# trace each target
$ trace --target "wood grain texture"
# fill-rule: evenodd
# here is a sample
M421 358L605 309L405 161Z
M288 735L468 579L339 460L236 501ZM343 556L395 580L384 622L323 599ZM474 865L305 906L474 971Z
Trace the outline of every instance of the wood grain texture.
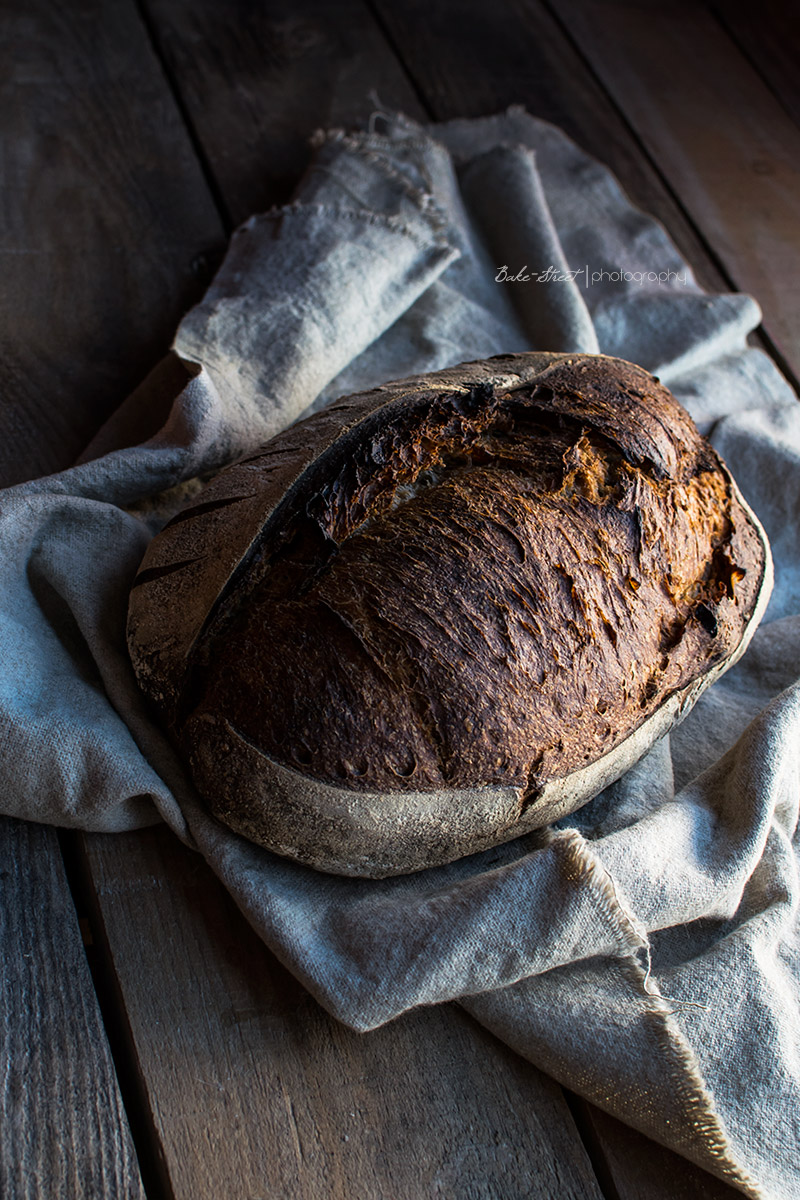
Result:
M277 3L256 4L243 0L221 5L210 0L143 0L154 36L178 90L235 225L253 213L287 201L310 157L308 139L317 128L360 124L375 106L369 94L376 90L382 103L420 118L424 115L406 77L362 0L299 0L295 4Z
M304 1200L418 1200L432 1196L448 1200L601 1197L560 1090L452 1006L419 1010L371 1034L354 1034L329 1017L265 949L201 859L182 847L165 828L135 834L86 837L86 851L96 888L97 920L103 926L125 1003L139 1068L146 1086L175 1200L215 1200L220 1196Z
M610 167L633 202L660 220L694 270L701 285L713 290L728 290L728 283L602 87L550 12L536 0L440 0L434 7L421 0L407 0L400 6L388 0L372 0L422 97L437 120L477 116L499 111L511 104L523 104L531 114L560 126L579 146Z
M795 0L761 0L757 6L750 0L712 0L711 6L717 18L735 40L742 53L752 63L770 90L774 93L795 123L800 127L800 74L797 69L800 58L800 11Z
M57 839L53 829L0 818L0 1104L0 1194L7 1200L118 1200L144 1200L144 1193L70 893L65 878Z
M593 68L624 113L736 287L755 296L764 311L763 326L776 352L797 378L800 374L800 331L796 318L800 302L800 242L797 233L800 205L800 129L708 11L690 0L658 6L643 0L564 0L557 10Z
M741 1199L741 1192L702 1170L694 1164L661 1146L602 1111L580 1101L578 1117L586 1142L596 1147L604 1163L604 1169L601 1173L608 1193L616 1195L617 1200L732 1200Z
M0 213L2 234L0 386L0 474L8 483L62 468L75 458L103 419L118 405L168 348L177 321L205 284L202 255L221 243L221 226L167 87L132 4L124 0L81 0L67 7L44 0L25 5L3 5L0 14L0 41L14 49L0 78L0 127L4 153Z

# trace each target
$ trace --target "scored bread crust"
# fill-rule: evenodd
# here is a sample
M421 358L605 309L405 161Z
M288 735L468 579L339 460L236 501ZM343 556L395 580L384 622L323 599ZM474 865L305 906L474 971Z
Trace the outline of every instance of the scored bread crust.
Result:
M725 468L672 396L641 368L602 356L531 353L501 356L395 382L342 400L286 430L261 450L222 472L151 544L131 593L127 639L135 671L190 765L195 783L217 817L253 841L319 869L374 878L416 870L487 848L557 819L581 805L626 771L742 653L765 608L772 582L767 538ZM420 577L440 610L437 628L428 628L409 591ZM548 613L559 623L554 637L542 624ZM523 581L539 597L518 597ZM476 655L474 629L487 649ZM487 579L469 572L483 561ZM384 589L399 578L397 596Z

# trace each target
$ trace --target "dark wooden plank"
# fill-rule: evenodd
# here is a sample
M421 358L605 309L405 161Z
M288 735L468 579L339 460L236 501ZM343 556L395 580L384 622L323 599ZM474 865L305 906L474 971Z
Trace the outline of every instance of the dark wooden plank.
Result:
M11 819L0 819L0 996L0 1194L7 1200L109 1200L145 1200L139 1171L63 865L55 831Z
M750 0L712 0L711 7L718 19L734 39L742 52L758 70L768 87L774 92L796 124L800 127L800 73L797 68L800 61L800 11L795 0L761 0L757 6Z
M645 0L564 0L557 9L585 56L643 142L737 288L755 295L764 313L763 326L778 356L796 377L800 376L800 330L795 316L800 306L800 245L796 236L800 209L800 130L711 14L691 0L655 5Z
M371 1034L354 1034L329 1017L267 952L204 863L163 828L130 835L86 837L87 857L96 892L96 923L104 932L126 1008L139 1070L145 1082L175 1200L217 1200L218 1196L279 1197L337 1200L417 1200L424 1196L453 1200L601 1197L560 1090L453 1006L419 1010Z
M382 103L421 118L424 114L404 73L362 0L302 0L294 4L237 0L221 5L210 0L143 0L153 36L167 64L234 223L288 199L309 159L308 139L318 127L349 126L362 121L374 107L369 93L376 89Z
M2 230L0 392L0 474L9 483L68 466L104 418L137 384L169 345L177 319L203 288L203 256L221 243L221 226L164 79L131 0L82 0L67 6L47 0L0 7L0 43L10 49L0 76L0 130L4 152L0 215Z
M400 6L388 0L372 0L424 100L437 119L486 115L514 104L523 104L532 114L558 125L588 152L610 167L633 202L662 221L704 287L727 290L729 284L622 118L556 20L542 4L516 0L442 0L432 7L423 0L407 0Z
M619 1200L738 1200L742 1193L656 1143L597 1108L581 1102L584 1119L582 1126L588 1141L594 1143L605 1164L605 1175Z

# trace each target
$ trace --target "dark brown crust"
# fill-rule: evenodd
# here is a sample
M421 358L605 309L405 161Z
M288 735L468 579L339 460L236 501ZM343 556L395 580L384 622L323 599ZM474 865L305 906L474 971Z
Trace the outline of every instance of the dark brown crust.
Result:
M471 364L352 397L288 430L258 454L226 471L153 543L132 598L129 637L134 665L180 742L183 728L222 719L249 745L296 772L356 793L400 793L495 786L518 788L526 796L606 755L677 693L734 653L757 603L766 570L763 536L733 490L726 469L667 390L641 368L601 356L519 355ZM186 606L185 618L157 629L157 605ZM225 779L196 779L201 791L219 793Z

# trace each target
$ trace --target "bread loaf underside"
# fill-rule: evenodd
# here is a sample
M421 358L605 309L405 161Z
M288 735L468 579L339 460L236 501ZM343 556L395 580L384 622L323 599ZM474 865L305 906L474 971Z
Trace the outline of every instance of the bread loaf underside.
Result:
M287 430L256 454L225 470L153 541L133 586L128 641L140 683L155 702L214 815L250 839L322 870L380 877L453 860L551 822L584 803L633 764L742 653L767 603L772 572L766 538L721 461L668 391L638 366L600 356L526 354L500 357L398 382L343 400Z

